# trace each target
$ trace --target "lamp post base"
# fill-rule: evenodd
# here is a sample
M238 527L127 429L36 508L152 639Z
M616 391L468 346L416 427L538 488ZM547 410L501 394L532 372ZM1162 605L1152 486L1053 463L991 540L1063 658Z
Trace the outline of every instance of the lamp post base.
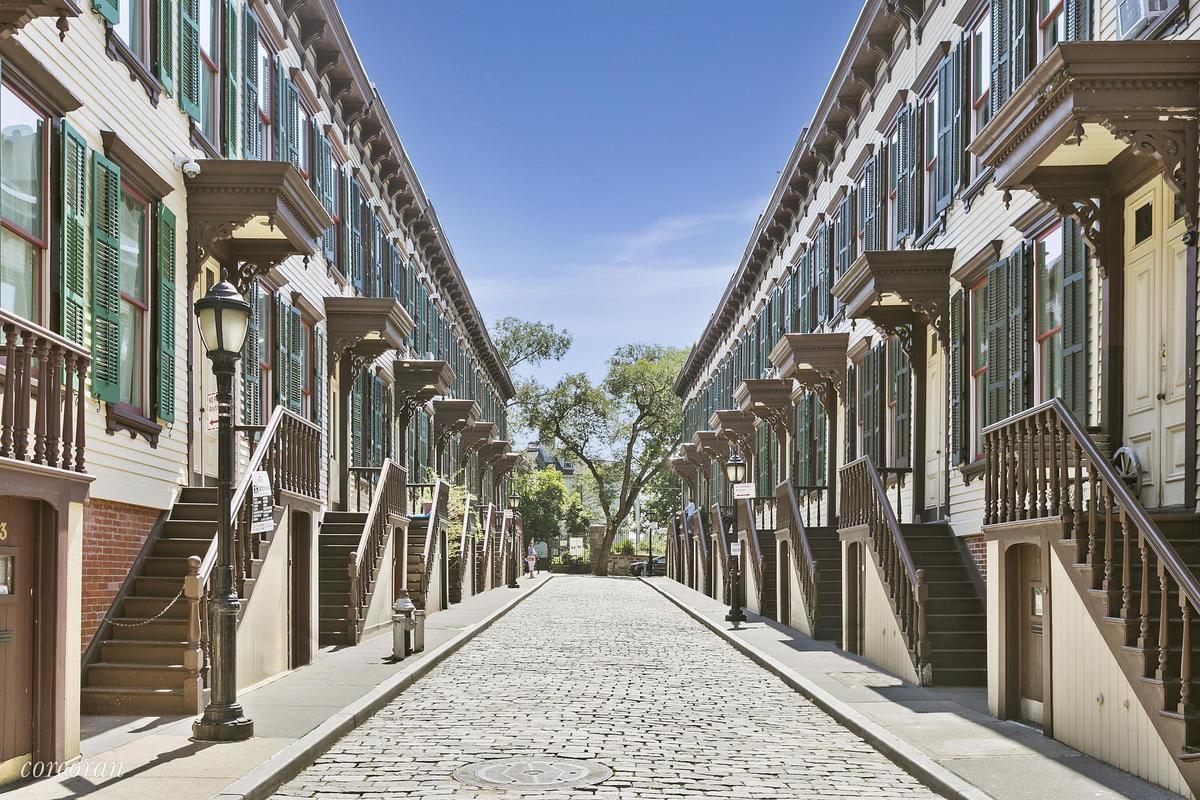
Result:
M245 717L241 705L237 703L227 706L215 706L210 704L205 710L201 719L192 723L192 738L201 741L229 742L246 740L254 736L254 724L252 720Z

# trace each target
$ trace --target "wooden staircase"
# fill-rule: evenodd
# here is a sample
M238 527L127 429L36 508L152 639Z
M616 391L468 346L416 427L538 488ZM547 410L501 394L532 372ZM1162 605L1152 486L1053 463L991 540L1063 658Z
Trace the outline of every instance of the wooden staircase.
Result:
M367 518L367 512L326 511L319 529L318 595L319 627L319 645L324 646L355 643L358 639L351 636L349 559L357 547ZM374 574L365 577L369 593L374 587Z
M775 497L757 497L751 500L742 500L738 505L740 530L745 532L749 547L744 547L739 567L744 573L748 570L752 572L758 589L759 615L778 620L777 597L777 546L775 534Z
M184 596L172 601L181 590L191 556L203 558L215 538L217 526L217 489L208 487L184 487L139 569L128 576L124 597L113 607L116 612L101 635L105 635L94 661L85 666L81 696L81 712L91 714L154 714L191 713L184 689L189 673L184 661L188 643L188 604ZM243 603L250 597L274 532L255 537L254 551L247 574L238 592Z
M837 529L831 526L812 525L814 507L819 520L825 500L825 488L821 486L803 486L798 488L784 481L777 489L776 496L780 527L787 527L791 534L790 556L808 615L809 628L813 639L832 641L841 644L842 634L842 548ZM804 492L806 513L801 512L797 492Z
M1121 478L1098 442L1087 433L1057 397L984 429L987 462L985 474L985 528L1051 524L1061 533L1051 545L1113 657L1192 793L1200 796L1200 682L1196 668L1200 661L1200 641L1195 622L1200 613L1200 516L1190 513L1148 513Z
M417 608L422 609L426 608L426 591L424 567L425 544L429 529L430 517L426 515L411 518L409 523L407 543L405 551L405 586L412 601Z

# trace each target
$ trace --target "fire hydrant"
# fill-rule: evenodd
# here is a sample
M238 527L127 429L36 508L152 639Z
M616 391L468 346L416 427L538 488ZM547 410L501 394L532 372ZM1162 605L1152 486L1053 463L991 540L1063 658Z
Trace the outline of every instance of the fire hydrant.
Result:
M415 614L417 610L406 590L400 589L392 610L393 658L399 660L416 651L415 647L410 646L410 635L415 628Z
M413 613L414 618L412 630L412 645L410 653L418 653L423 651L425 647L425 633L426 611L423 609L415 609Z

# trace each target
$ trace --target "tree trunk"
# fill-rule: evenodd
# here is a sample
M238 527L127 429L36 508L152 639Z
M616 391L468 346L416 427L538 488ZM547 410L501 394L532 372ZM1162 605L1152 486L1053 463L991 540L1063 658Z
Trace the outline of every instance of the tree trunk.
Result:
M608 576L608 563L616 532L616 526L610 523L607 527L601 541L593 544L591 551L591 564L592 574L596 576Z

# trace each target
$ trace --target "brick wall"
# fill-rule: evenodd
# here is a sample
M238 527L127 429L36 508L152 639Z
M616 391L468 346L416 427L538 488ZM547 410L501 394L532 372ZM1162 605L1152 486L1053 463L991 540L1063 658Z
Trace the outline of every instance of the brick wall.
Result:
M160 512L156 509L104 500L92 499L85 504L84 511L83 563L82 570L81 648L85 649L94 635L102 619L109 611L113 600L123 584L131 567L153 527Z
M963 539L976 564L985 580L987 576L987 560L985 540L982 534L976 534L963 537Z

